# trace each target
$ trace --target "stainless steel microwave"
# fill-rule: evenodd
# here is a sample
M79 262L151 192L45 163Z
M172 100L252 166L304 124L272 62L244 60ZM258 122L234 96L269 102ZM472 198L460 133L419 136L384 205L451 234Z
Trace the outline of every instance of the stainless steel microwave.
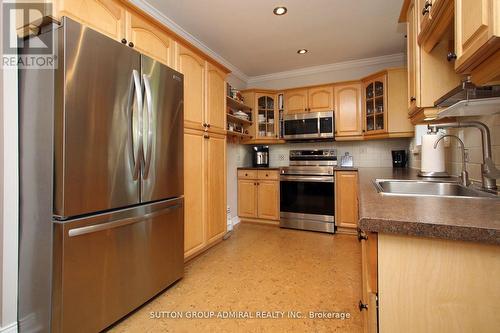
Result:
M327 112L319 112L290 115L285 115L283 119L283 138L287 140L330 139L334 138L334 111L329 111Z

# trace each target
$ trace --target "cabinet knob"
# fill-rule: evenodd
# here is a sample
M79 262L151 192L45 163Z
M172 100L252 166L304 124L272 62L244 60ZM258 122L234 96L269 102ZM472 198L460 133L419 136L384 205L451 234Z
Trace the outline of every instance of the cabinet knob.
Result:
M456 60L457 59L457 55L453 52L449 52L447 55L447 59L450 63L452 60Z
M204 135L205 140L206 139L209 139L211 137L208 135Z
M210 124L207 124L207 128L210 128Z
M358 234L358 241L365 240L369 239L368 238L368 237L362 230L358 228L357 232Z
M245 172L245 176L248 176L247 172L246 174Z
M128 46L133 48L134 47L134 43L133 42L129 42L128 45Z
M254 185L257 185L256 181L255 183L254 181Z
M413 97L410 98L410 102L412 102L416 101L416 97L411 96Z
M358 306L359 310L361 311L366 310L368 309L368 305L363 303L362 302L360 299Z
M432 8L432 2L430 0L426 0L425 3L424 7L422 11L422 15L425 16L428 12L429 14L430 8L431 6Z
M268 174L264 175L267 177L268 177Z
M207 127L208 124L207 123L203 123L203 127Z
M124 44L128 43L126 42L128 41L124 38L120 41Z

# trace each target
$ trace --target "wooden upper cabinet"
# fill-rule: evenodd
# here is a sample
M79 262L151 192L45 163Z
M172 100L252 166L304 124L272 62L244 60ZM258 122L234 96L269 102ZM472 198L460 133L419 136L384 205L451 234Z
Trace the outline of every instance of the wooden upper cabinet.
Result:
M387 74L384 74L364 82L364 93L363 97L364 103L364 124L365 134L375 134L387 132L387 121L388 115L387 104Z
M279 182L270 180L271 181L260 180L259 178L257 188L258 188L258 192L257 196L258 200L258 217L262 219L279 220L280 215L279 202Z
M225 90L226 88L225 80L226 74L209 62L207 65L207 108L206 121L210 126L210 128L214 128L222 130L225 130L226 110L225 106L226 96Z
M307 112L308 104L308 89L295 89L291 90L285 91L284 96L284 112L287 114L295 114Z
M119 2L112 0L57 0L54 4L55 7L56 17L60 18L63 16L67 16L92 28L116 40L120 40L125 38L125 8Z
M355 84L337 85L335 87L335 123L336 137L341 137L358 136L362 135L362 118L361 95L361 83L353 83Z
M207 142L207 150L206 159L208 179L207 180L207 206L206 213L208 218L207 229L207 239L209 243L219 238L225 234L227 225L226 216L226 190L226 137L223 135L210 134L208 138L204 138Z
M472 80L474 81L474 69L479 66L483 67L482 72L489 71L489 73L482 73L483 78L477 81L500 79L500 0L455 0L455 46L457 58L455 65L456 70L461 73L472 73ZM488 65L486 70L482 65L483 62ZM480 84L487 82L477 82Z
M329 86L325 86L310 88L308 90L308 112L314 112L329 111L333 110L334 96L334 90L332 85L327 85Z
M126 39L129 46L132 46L142 53L173 68L174 64L173 57L174 59L174 43L173 39L157 26L152 23L139 14L131 12L127 12L126 17Z
M177 58L179 70L184 76L184 117L185 125L199 129L201 128L204 121L205 85L205 61L195 53L189 49L179 44L178 49L178 56Z

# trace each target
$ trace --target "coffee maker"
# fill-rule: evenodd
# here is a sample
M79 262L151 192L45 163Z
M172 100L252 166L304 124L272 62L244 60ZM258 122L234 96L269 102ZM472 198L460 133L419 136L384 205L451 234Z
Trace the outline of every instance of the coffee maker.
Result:
M252 148L253 152L253 167L269 167L269 146L255 146Z
M392 160L393 168L402 168L406 167L407 159L405 150L392 150Z

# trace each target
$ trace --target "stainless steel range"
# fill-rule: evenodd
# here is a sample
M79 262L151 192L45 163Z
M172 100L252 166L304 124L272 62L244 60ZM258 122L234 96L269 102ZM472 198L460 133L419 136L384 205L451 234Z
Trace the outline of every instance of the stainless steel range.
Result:
M281 169L280 186L280 227L289 228L334 233L335 231L335 198L334 169L337 164L337 155L335 149L325 149L321 150L291 150L289 156L290 166Z

